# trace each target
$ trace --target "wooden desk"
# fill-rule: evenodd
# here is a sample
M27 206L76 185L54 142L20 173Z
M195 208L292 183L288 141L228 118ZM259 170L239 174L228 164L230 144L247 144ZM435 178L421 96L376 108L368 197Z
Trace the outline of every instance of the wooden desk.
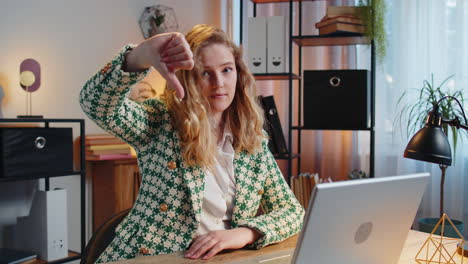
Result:
M277 258L277 261L267 262L269 264L288 264L292 260L287 261L286 258L280 258L288 254L293 255L298 236L296 235L280 243L266 247L260 250L244 250L246 249L235 250L216 255L209 260L194 260L183 257L183 252L154 256L138 257L135 259L112 262L114 264L132 264L136 263L141 264L163 263L180 264L249 264L259 263L258 260L263 259L272 259ZM402 252L398 264L417 264L415 257L429 235L428 233L410 230ZM452 253L455 249L457 244L452 244L446 247ZM459 260L460 256L456 254L454 259ZM464 258L464 263L468 263L468 258Z

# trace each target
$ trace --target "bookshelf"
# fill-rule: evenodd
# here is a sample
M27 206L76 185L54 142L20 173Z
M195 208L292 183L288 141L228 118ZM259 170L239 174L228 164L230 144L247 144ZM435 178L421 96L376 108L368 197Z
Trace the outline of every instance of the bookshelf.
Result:
M3 175L3 171L1 172L0 179L0 184L7 182L18 182L22 181L43 179L44 181L45 191L50 190L50 179L55 177L72 176L80 176L80 226L81 248L82 253L86 244L86 236L85 191L85 174L86 170L85 165L85 152L84 145L85 123L84 119L72 119L50 118L23 118L19 119L9 118L0 119L0 127L6 127L13 126L16 128L20 128L23 126L30 126L31 124L45 128L54 127L50 124L79 124L79 134L80 138L77 155L79 156L79 169L77 170L58 172L55 171L50 173L46 172L37 174L28 174L12 177L8 177L8 175ZM81 253L72 251L69 250L68 257L51 261L38 260L31 263L54 263L54 264L70 262L81 258Z
M368 131L370 139L369 176L374 177L375 136L375 48L372 40L361 34L331 35L303 35L302 32L303 23L302 18L302 3L307 0L250 0L253 4L253 16L255 17L257 13L257 8L263 4L270 3L289 3L289 49L287 53L289 57L288 71L284 73L266 74L254 74L256 81L272 80L279 81L288 81L288 124L282 126L287 128L288 134L286 140L289 153L286 155L276 156L277 159L287 161L287 172L286 179L290 184L290 179L292 175L299 175L301 166L301 151L302 133L305 129L302 123L303 103L303 85L302 50L308 47L331 46L366 45L370 45L370 95L369 93L370 101L369 109L370 115L370 127L353 131ZM244 1L241 1L240 38L242 44L243 35L245 30L243 14ZM294 60L297 58L293 56L293 45L298 46L298 73L293 71ZM296 35L293 29L293 21L297 19L298 23L298 29ZM295 109L299 115L298 122L294 123L294 113ZM293 162L296 162L297 172L293 173ZM297 17L293 17L293 10L298 9ZM297 99L298 104L294 106L293 101ZM294 142L297 143L297 147L293 150ZM326 0L310 0L313 1L328 1ZM297 87L297 94L293 93ZM336 129L339 130L352 130L350 129ZM308 129L311 130L321 130L319 129ZM293 134L297 135L293 138Z

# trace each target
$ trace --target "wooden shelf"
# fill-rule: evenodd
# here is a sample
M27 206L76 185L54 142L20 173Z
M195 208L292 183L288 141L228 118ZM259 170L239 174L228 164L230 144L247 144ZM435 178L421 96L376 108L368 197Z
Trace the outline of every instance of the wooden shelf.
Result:
M137 160L137 158L135 157L130 157L132 158L127 157L127 158L111 159L105 159L89 158L84 159L87 161L91 161L96 162L96 161L100 162L111 161L117 161L121 160L125 161L130 160Z
M300 46L323 46L346 45L353 45L362 44L367 45L372 44L368 37L364 36L330 36L310 35L305 36L293 36L292 38L294 42Z
M4 119L0 119L0 123L34 123L38 122L49 123L65 123L84 122L84 120L82 119L72 119L54 118L2 118Z
M39 264L54 263L56 264L61 263L68 262L72 260L78 260L81 258L80 253L72 251L69 251L68 257L48 262L43 260L38 260L31 263L29 264Z
M288 80L291 78L294 80L298 80L302 78L299 75L286 73L267 73L265 74L254 74L255 79L258 80Z
M19 176L11 177L4 177L0 172L0 182L20 181L31 180L35 180L47 178L62 177L72 176L79 175L83 172L81 171L69 171L67 172L61 172L45 173L41 173L30 175Z
M322 130L337 131L372 131L372 128L341 128L337 129L325 128L318 128L320 127L314 128L307 128L295 126L291 128L294 130L299 130L297 129L306 130L319 130L324 131Z

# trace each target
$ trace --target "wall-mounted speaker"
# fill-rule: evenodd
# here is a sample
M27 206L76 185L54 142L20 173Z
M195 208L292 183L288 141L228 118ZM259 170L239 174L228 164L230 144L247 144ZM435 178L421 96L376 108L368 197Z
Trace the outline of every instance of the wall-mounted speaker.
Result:
M371 125L370 110L370 78L369 71L365 70L305 70L303 74L304 78L304 101L303 105L304 121L303 128L308 129L341 130L362 130L369 129Z

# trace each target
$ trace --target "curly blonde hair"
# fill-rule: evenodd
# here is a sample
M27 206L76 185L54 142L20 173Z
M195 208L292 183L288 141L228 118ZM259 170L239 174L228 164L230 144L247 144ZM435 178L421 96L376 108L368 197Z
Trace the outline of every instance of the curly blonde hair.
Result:
M201 89L198 85L201 75L203 65L200 64L199 55L201 49L213 44L222 44L230 48L234 57L237 74L237 79L235 95L233 101L223 114L224 122L230 125L233 136L233 146L236 153L243 152L254 154L260 151L264 137L263 128L264 121L262 109L257 101L255 80L242 59L242 51L240 47L236 46L223 30L207 25L201 24L193 27L185 36L194 55L195 66L193 70L180 70L176 74L185 90L185 97L182 101L176 97L175 93L166 87L163 96L171 113L173 122L178 132L181 142L183 159L191 166L197 165L208 168L213 168L216 154L217 138L214 126L210 120L210 106L208 100L202 94Z

